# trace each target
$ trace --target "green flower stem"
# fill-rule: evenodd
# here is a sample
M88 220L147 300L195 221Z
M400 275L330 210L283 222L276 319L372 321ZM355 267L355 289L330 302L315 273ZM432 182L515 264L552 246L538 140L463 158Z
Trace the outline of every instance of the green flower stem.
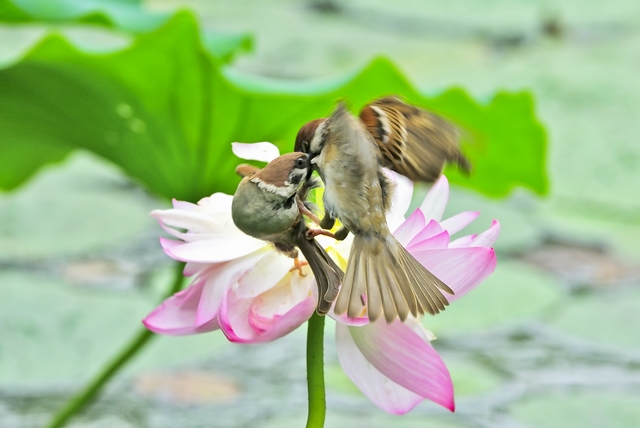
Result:
M326 403L324 377L323 344L325 317L314 313L308 322L307 343L307 373L308 395L308 411L307 428L321 428L324 426L326 410Z
M47 426L47 428L61 428L76 414L82 410L103 388L132 358L138 354L141 350L155 335L155 334L143 327L138 332L102 369L85 387L84 389L77 394L55 415ZM173 279L170 287L163 299L171 296L180 290L183 282L183 273L184 263L178 262L176 265Z

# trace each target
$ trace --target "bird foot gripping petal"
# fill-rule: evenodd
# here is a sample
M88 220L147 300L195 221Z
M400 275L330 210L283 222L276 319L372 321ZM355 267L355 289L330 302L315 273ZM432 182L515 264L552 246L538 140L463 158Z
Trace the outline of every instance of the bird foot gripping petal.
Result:
M292 272L297 271L301 277L305 277L307 273L304 273L302 268L309 265L309 263L308 262L299 260L300 259L296 257L292 260L294 261L294 266L288 271Z

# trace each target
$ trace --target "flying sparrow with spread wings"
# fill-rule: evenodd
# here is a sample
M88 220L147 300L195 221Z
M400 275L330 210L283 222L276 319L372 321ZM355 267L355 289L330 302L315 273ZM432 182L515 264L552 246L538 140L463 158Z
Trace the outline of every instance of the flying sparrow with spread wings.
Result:
M306 233L308 229L303 218L303 213L311 218L317 219L305 204L308 191L319 185L316 179L306 179L310 167L308 154L298 152L283 155L273 160L262 169L244 164L237 167L236 172L244 177L240 183L232 201L232 218L237 227L248 235L273 243L277 250L294 259L295 267L300 270L302 265L298 260L298 247L307 260L317 282L319 293L317 312L322 315L327 313L336 297L344 274L341 270L315 239L308 239Z
M374 321L384 316L388 323L399 317L403 322L410 313L414 316L426 313L435 314L444 309L448 302L442 292L454 294L450 288L426 269L393 237L388 228L385 215L389 207L393 188L382 169L386 163L376 141L363 122L355 119L341 103L329 118L318 120L306 125L299 131L295 149L308 151L314 169L318 171L325 185L323 198L326 214L320 226L325 229L330 229L337 218L345 226L334 235L339 239L344 239L349 231L355 234L344 279L333 311L339 315L346 313L351 318L360 317L366 309L369 320Z
M373 138L380 152L383 165L407 177L413 181L434 182L439 178L446 163L455 163L463 172L470 173L471 165L459 149L459 132L454 125L438 115L406 103L397 97L391 96L375 100L364 107L360 113L360 120ZM309 152L309 146L314 138L318 138L322 131L321 125L327 119L317 119L304 125L299 132L295 147L296 151Z

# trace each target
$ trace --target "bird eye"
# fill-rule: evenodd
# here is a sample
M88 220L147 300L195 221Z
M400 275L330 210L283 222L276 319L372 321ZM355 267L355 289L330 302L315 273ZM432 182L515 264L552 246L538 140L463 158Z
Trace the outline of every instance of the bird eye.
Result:
M307 164L306 159L306 157L301 157L296 160L294 165L295 165L296 168L306 168Z

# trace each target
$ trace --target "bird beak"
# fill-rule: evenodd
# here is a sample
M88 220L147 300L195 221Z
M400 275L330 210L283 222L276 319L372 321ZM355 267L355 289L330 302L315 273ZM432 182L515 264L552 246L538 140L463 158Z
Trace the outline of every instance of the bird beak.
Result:
M309 180L314 170L317 170L317 160L316 158L317 154L308 154L308 158L309 166L306 179Z

